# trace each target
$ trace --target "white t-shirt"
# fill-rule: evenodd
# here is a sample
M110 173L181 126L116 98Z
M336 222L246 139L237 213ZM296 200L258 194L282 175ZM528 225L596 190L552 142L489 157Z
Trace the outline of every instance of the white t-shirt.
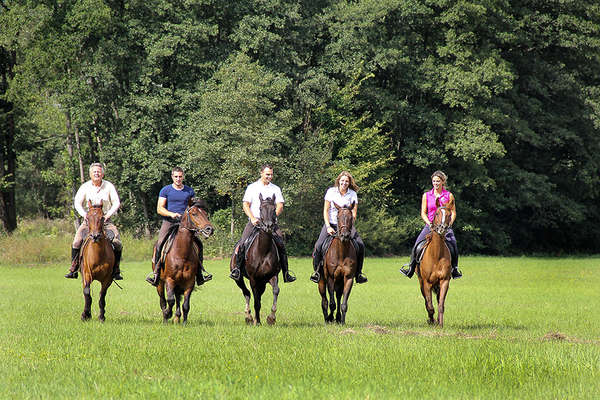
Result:
M86 215L88 207L88 200L90 200L93 205L98 205L102 200L103 212L107 219L115 213L120 206L120 200L116 190L113 184L103 179L100 187L94 186L91 180L90 180L81 185L75 196L74 203L75 208L79 214L83 217Z
M329 216L329 220L330 224L337 225L337 217L338 211L334 204L334 203L341 207L350 205L353 203L358 203L357 193L353 189L348 189L345 195L341 194L338 187L330 187L327 191L323 200L330 201Z
M284 203L284 199L281 190L277 185L270 183L268 185L264 185L260 179L248 186L243 197L243 202L247 202L250 203L250 209L255 218L260 218L260 203L259 194L262 194L263 199L270 197L275 196L275 203Z

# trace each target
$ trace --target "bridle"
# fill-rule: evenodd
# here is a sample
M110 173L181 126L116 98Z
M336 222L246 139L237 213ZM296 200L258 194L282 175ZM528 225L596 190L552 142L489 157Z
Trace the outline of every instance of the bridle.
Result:
M348 208L343 207L338 210L338 224L337 228L336 237L343 241L343 240L347 240L350 236L352 227L352 220L353 218L352 213ZM347 210L349 216L344 214L344 218L340 218L340 214L343 210ZM349 219L350 223L345 222Z
M435 224L435 216L433 221L431 226L431 230L437 233L442 236L444 235L450 226L449 222L450 218L450 212L446 206L442 206L437 209L436 213L436 218L439 212L441 215L441 221L439 224Z
M105 237L104 230L104 216L100 217L100 228L99 232L92 232L89 222L89 218L86 216L88 227L88 237L89 237L95 242L104 237ZM91 206L90 211L93 209L98 209L102 210L101 206ZM88 214L89 216L89 212L88 210Z
M208 225L202 228L195 224L191 217L190 212L189 212L192 207L196 207L201 212L208 218L208 213L203 209L197 206L193 205L185 209L183 219L186 223L181 223L180 227L189 231L195 235L198 231L207 237L212 233L212 228Z

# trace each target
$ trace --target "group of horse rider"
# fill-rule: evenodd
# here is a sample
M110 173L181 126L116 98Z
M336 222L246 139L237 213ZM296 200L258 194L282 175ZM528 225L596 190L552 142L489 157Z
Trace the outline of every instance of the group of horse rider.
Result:
M114 185L104 179L105 169L101 163L92 163L89 168L90 180L81 185L75 196L74 203L75 209L83 220L76 233L72 243L71 258L71 266L65 278L77 278L80 260L80 250L89 231L86 217L88 204L102 204L105 219L104 224L105 233L112 244L115 255L115 264L113 270L113 280L122 280L120 269L120 262L122 251L122 244L118 230L110 219L120 207L120 200ZM161 259L161 250L172 229L178 224L188 205L188 201L195 196L194 190L183 183L184 171L179 167L174 167L171 172L172 184L164 186L159 193L157 204L157 213L161 216L162 221L154 251L153 261L154 269L146 279L152 286L157 286L160 279ZM346 171L342 171L335 180L335 184L327 190L324 197L323 216L324 223L313 250L313 265L314 271L310 278L315 284L319 282L323 259L323 246L329 237L335 236L337 231L337 212L336 204L341 207L354 205L352 209L353 219L357 218L358 199L357 195L358 187L352 175ZM237 280L242 279L246 241L259 221L260 198L275 196L276 216L282 215L285 202L280 187L272 183L273 175L273 167L267 163L260 168L260 178L247 187L242 200L244 213L249 217L240 240L234 249L236 256L236 264L231 271L230 278ZM431 224L438 206L449 205L451 213L451 226L456 218L456 209L454 197L446 188L447 176L441 171L436 171L432 176L432 189L422 195L421 216L425 224L415 243L409 264L399 271L411 278L418 263L417 249L431 230ZM287 255L281 230L277 225L273 230L273 238L278 251L284 282L292 282L297 279L289 272ZM362 271L365 253L365 245L353 226L351 237L357 256L357 268L355 279L358 284L369 281ZM452 256L452 277L456 279L462 276L458 268L458 255L456 239L450 227L445 238ZM196 281L200 285L212 279L212 275L205 271L200 260L200 267L197 272ZM194 240L199 249L199 255L202 256L202 242L194 235Z

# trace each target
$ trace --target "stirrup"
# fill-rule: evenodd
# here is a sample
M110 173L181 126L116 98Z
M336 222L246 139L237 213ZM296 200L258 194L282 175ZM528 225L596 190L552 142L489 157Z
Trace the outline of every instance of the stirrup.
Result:
M365 283L368 281L367 277L361 273L355 277L355 279L356 283L360 284Z
M410 279L414 273L414 271L411 272L410 264L405 264L402 269L401 267L399 271L400 272ZM409 268L404 268L407 267Z
M287 283L294 282L296 279L296 277L291 274L290 273L289 269L287 272L283 274L283 279L285 283Z
M240 269L236 267L237 268L232 269L230 274L229 277L234 280L237 281L240 279L241 275L240 273Z
M69 279L76 279L78 276L78 272L76 271L68 271L70 272L63 276Z
M456 268L452 268L451 275L453 279L458 279L462 277L464 275L458 269L458 267L454 267Z
M152 272L146 277L146 281L152 285L153 286L158 286L159 279L158 278L157 274L156 274L153 272Z
M312 275L311 275L309 279L313 282L318 284L320 280L320 275L318 271L314 271Z
M204 283L205 282L212 280L213 277L212 274L208 273L205 274L201 272L203 279Z

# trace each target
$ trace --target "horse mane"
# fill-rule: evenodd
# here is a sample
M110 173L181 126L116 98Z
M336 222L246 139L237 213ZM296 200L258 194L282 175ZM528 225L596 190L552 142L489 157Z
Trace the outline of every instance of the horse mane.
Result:
M207 202L203 199L199 198L192 198L191 201L191 206L194 206L204 210L208 212L208 206Z

